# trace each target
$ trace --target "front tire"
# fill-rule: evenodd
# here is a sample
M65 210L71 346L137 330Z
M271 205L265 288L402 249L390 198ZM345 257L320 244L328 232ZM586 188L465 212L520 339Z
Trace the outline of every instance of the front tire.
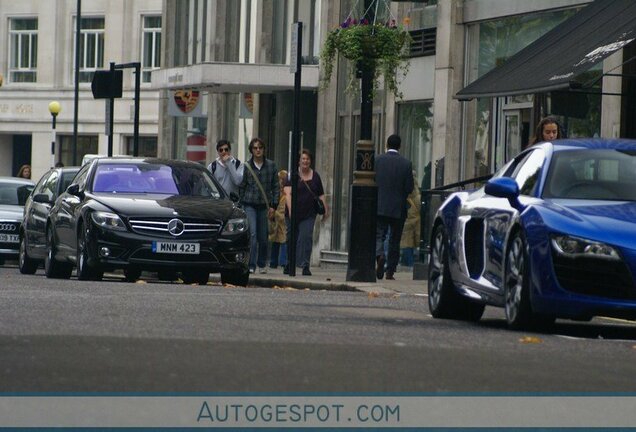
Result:
M88 242L89 234L88 226L81 224L78 230L77 249L77 274L78 280L87 280L100 281L103 277L103 271L97 266L91 265L89 262Z
M554 323L554 317L535 314L532 310L530 294L530 269L529 250L525 236L522 231L517 231L513 236L507 252L504 279L504 287L505 309L506 320L509 328L517 330L549 326Z
M129 267L124 269L124 273L125 279L128 282L136 282L140 277L142 272L141 269L133 267Z
M236 286L240 286L247 287L249 280L249 269L234 269L230 270L221 270L221 280L222 284L228 284Z
M47 278L70 279L73 267L70 263L56 261L55 256L57 247L53 228L50 226L47 227L47 253L44 264L45 270L45 274Z
M30 258L27 251L26 246L26 236L22 235L20 240L19 257L19 269L22 274L35 274L37 270L38 266L38 262Z
M485 305L471 301L463 297L457 292L452 280L449 267L449 244L447 234L444 226L440 224L435 228L433 239L429 263L428 298L429 309L432 316L438 318L456 319L470 321L478 321L483 314Z

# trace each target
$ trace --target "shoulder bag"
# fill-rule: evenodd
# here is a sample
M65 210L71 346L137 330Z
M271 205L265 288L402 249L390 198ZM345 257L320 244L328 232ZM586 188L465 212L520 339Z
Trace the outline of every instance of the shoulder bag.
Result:
M314 209L318 215L324 215L326 211L325 206L322 200L317 196L315 194L311 189L306 181L302 180L302 181L305 185L313 197L314 199Z

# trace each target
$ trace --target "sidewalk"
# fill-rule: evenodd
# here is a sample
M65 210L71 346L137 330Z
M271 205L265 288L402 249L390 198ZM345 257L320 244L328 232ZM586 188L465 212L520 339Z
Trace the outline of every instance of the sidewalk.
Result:
M299 289L372 292L380 294L400 293L421 295L428 293L427 280L413 280L413 271L401 271L394 273L396 280L380 280L376 282L354 282L346 281L346 270L336 269L311 268L312 276L301 276L302 269L298 269L295 277L283 274L282 268L273 269L267 268L267 274L254 273L250 275L249 285L268 287L289 287ZM220 274L210 274L210 280L216 282L220 281Z

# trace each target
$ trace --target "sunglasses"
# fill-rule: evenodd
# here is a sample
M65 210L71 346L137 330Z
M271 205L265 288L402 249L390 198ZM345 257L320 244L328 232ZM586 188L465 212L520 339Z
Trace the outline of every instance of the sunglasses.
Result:
M230 150L229 148L225 147L221 148L220 148L217 150L219 153L224 152L229 152Z

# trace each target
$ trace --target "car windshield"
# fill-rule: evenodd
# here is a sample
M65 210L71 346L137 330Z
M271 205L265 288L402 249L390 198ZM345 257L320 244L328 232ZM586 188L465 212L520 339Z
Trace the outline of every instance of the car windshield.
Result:
M28 197L33 189L35 185L10 182L0 182L0 205L11 205L24 206Z
M97 168L92 188L93 192L110 193L122 193L133 194L144 193L195 196L220 198L221 194L211 178L204 170L185 165L170 166L161 164L152 164L146 163L134 164L100 164Z
M636 153L618 150L608 149L589 150L585 149L578 149L556 152L553 157L543 193L544 198L565 198L572 199L605 200L636 201Z

